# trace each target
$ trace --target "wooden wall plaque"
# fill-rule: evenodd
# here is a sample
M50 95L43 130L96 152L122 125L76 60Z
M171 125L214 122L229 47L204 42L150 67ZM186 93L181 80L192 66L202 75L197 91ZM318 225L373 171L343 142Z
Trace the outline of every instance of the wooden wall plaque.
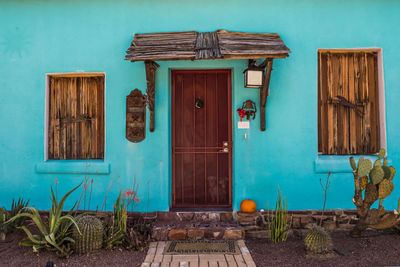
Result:
M130 141L135 143L143 141L145 139L146 125L146 97L142 94L140 90L136 89L131 91L131 93L127 96L126 103L126 138Z

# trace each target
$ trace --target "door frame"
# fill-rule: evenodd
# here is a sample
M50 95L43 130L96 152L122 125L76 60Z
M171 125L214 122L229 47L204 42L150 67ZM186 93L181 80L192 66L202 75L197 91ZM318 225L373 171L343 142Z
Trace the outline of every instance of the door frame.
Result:
M233 129L232 122L233 118L232 107L232 69L227 68L222 69L218 68L218 69L170 69L171 84L171 95L170 93L171 101L171 113L170 117L171 121L170 131L170 135L171 147L170 145L171 160L170 164L171 170L171 199L170 210L174 209L189 209L193 210L210 209L214 210L217 209L232 209L233 179L233 154L234 150L233 141ZM173 152L173 147L175 147L175 134L173 129L175 129L175 119L174 121L175 113L174 105L175 97L175 73L226 73L228 76L227 84L228 88L228 108L227 112L228 120L228 134L229 140L232 144L230 146L231 150L228 157L229 157L229 203L226 205L196 205L198 206L190 205L176 205L175 200L175 177L174 179L175 171L174 165L175 161L175 156Z

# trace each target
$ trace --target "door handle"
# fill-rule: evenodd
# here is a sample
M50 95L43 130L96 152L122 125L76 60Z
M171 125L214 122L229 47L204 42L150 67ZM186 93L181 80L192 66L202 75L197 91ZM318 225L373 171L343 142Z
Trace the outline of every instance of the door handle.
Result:
M229 152L229 148L227 147L226 147L221 150L218 151L220 152L228 153Z

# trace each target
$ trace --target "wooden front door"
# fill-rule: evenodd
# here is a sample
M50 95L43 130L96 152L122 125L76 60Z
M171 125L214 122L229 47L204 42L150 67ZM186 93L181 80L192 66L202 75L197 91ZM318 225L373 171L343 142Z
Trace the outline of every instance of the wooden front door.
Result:
M232 201L232 173L231 169L232 161L231 92L231 70L178 70L172 72L172 208L187 207L231 207Z

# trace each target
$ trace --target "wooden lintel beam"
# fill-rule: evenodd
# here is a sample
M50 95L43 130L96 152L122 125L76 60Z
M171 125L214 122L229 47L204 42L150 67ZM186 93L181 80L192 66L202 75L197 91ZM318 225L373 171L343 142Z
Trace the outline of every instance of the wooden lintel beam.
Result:
M150 117L149 128L150 132L154 132L155 124L155 77L156 69L160 67L159 66L156 62L152 61L145 61L145 66L147 85L147 90L146 88L148 106L150 113Z
M260 130L265 132L266 128L266 124L265 113L267 98L269 94L269 87L272 68L273 63L273 59L271 58L267 58L264 62L259 65L261 66L265 66L264 78L262 87L260 89Z

